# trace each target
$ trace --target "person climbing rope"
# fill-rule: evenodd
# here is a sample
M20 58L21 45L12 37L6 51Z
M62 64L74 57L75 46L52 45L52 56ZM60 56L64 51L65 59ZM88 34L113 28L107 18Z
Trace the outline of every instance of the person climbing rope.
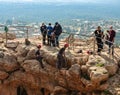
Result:
M58 54L57 57L57 61L56 65L57 69L61 69L61 68L65 67L66 62L65 61L65 51L68 46L69 48L69 44L65 44L63 48L60 49Z
M41 56L40 51L41 45L38 45L37 47L38 49L35 54L36 56L36 58L39 62L42 68L44 68L42 61L43 57Z

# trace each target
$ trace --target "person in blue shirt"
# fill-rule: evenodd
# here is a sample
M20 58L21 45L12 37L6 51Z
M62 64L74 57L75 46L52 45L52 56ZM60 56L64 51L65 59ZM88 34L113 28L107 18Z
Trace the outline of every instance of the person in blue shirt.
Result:
M53 26L52 28L51 24L50 22L47 28L47 39L48 43L47 44L51 46L51 34L53 31Z

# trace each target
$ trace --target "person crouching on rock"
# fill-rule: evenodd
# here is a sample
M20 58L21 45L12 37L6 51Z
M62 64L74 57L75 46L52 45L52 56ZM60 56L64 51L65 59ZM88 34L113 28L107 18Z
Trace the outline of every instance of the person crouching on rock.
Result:
M63 48L61 48L57 56L57 62L56 67L59 69L63 68L63 66L64 68L66 63L65 60L65 52L66 48L70 45L66 44L65 44Z
M35 54L36 56L36 58L39 62L42 68L44 68L42 61L43 57L41 56L40 51L41 45L38 45L37 47L38 49Z

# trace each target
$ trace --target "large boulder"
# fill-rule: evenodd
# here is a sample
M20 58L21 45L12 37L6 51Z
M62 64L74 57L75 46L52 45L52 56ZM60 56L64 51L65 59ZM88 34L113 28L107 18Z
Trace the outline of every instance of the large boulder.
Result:
M29 52L27 53L26 60L35 59L36 58L35 54L36 52L36 48L30 48Z
M18 65L16 57L12 54L6 53L4 53L4 57L2 58L0 58L0 64L1 68L8 72L11 72L19 68L19 65Z
M17 48L17 47L19 43L18 41L7 41L7 46L5 42L5 45L7 48L12 48L13 49Z
M28 88L31 88L36 89L40 87L41 85L40 86L40 81L38 77L36 77L33 75L32 74L20 71L17 71L15 72L10 76L9 77L6 81L5 79L5 83L3 83L7 85L8 84L12 86L12 87L16 87L16 88L21 85L23 85Z
M4 56L4 52L2 51L0 51L0 58L3 58Z
M85 65L89 58L89 56L88 55L78 54L79 55L75 55L75 59L79 65Z
M17 57L17 61L20 65L21 64L25 61L25 57L19 56Z
M118 66L117 65L113 63L114 64L109 63L111 64L106 64L105 67L107 70L110 76L114 75L114 73L115 75L118 69Z
M5 79L9 76L8 73L4 72L5 71L0 71L0 80L4 80Z
M97 67L93 66L95 67L91 67L88 69L89 77L90 75L90 80L95 83L98 83L108 80L109 74L107 70L103 67Z
M79 78L81 75L80 65L76 64L74 66L73 64L69 70L69 74L75 78Z
M64 88L59 86L56 86L54 89L53 94L56 95L61 95L65 94L66 95L68 91L66 91L68 90Z
M36 60L25 60L24 63L21 64L21 65L25 70L27 72L35 73L39 73L39 69L41 69L40 63Z
M57 53L55 52L53 51L55 50L49 51L45 48L41 50L41 54L44 60L49 64L55 67L55 65L57 61ZM48 49L51 50L51 48Z
M4 42L2 38L0 36L0 43L3 43Z
M44 60L49 64L55 67L57 60L57 55L59 51L57 48L53 48L49 47L47 48L45 47L41 49L41 55L42 55ZM66 63L69 67L74 63L76 63L74 61L74 57L72 56L70 52L66 51L66 55L65 59Z
M16 35L13 33L7 33L7 39L12 40L16 39ZM3 33L2 36L3 39L6 39L6 33Z
M102 66L103 66L107 63L105 59L100 56L96 56L90 55L92 56L89 56L88 62L85 64L90 67L93 66L98 65L99 67L99 65Z
M82 65L81 68L82 75L83 74L87 74L88 68L86 65Z
M16 95L16 88L13 87L9 85L1 84L0 87L0 95L11 95L9 94L13 95Z
M25 45L18 45L16 49L14 50L17 52L17 56L26 57L28 52L29 52L29 47Z

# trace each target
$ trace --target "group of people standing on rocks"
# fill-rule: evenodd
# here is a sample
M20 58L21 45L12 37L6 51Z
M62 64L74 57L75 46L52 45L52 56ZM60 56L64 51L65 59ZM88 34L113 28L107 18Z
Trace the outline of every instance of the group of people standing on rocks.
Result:
M43 44L43 45L47 45L55 47L55 46L59 47L59 37L62 32L62 28L60 24L57 22L56 22L53 28L50 22L48 26L46 26L43 22L42 25L41 24L40 29L42 36L43 40L42 38L43 42L42 40ZM46 40L47 38L47 42L46 44Z
M114 37L115 39L116 33L114 29L113 31L113 26L110 26L110 29L105 32L107 33L103 33L103 31L102 31L100 26L98 26L96 30L94 32L97 43L98 48L97 52L99 56L101 52L101 51L103 48L103 38L105 41L105 45L106 43L109 47L108 53L109 55L111 51L113 56L114 53L114 44L113 46L114 42Z
M56 22L54 27L53 28L50 22L48 26L46 26L43 22L40 28L43 39L42 38L43 45L47 45L55 47L57 47L55 46L59 47L59 40L58 40L61 33L62 33L62 29L61 25L57 22ZM104 38L105 42L109 47L108 53L109 55L112 49L112 56L114 53L113 46L115 35L116 37L116 34L115 29L114 31L112 25L109 30L108 29L106 33L102 33L104 32L102 31L100 26L98 26L96 30L95 29L94 33L96 40L98 48L97 51L98 55L100 55L103 48L103 40ZM64 67L65 67L66 62L65 57L65 51L68 46L69 48L69 44L65 44L63 48L60 49L57 55L57 59L56 66L59 70L60 69ZM44 68L42 61L43 57L41 56L40 51L41 45L38 45L37 47L38 49L35 54L36 55L36 59L40 62L41 67ZM47 37L47 44L46 41L46 35Z
M56 46L59 47L59 37L62 32L62 28L60 24L57 22L56 22L53 28L50 22L48 26L46 26L43 22L42 25L41 24L40 29L42 36L42 41L43 45L46 45L56 47ZM57 68L60 69L63 67L66 67L64 66L65 64L65 52L66 48L70 45L66 44L65 44L63 48L60 49L58 53L57 58L58 59L56 65ZM42 61L43 57L41 56L40 51L41 45L38 45L37 47L38 49L35 54L36 56L36 58L39 62L42 68L44 68L43 62ZM46 40L47 38L47 42L46 44Z

